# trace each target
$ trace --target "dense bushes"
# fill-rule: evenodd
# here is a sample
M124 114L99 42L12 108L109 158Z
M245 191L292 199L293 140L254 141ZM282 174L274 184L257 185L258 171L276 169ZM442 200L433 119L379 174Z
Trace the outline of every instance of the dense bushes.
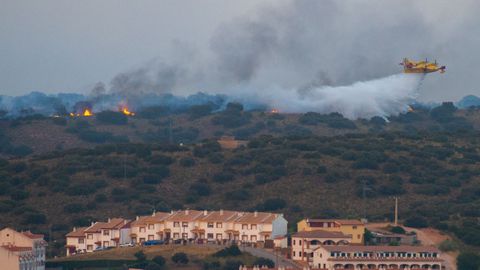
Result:
M215 257L221 257L238 256L242 254L242 253L238 247L237 245L232 245L228 247L218 251L212 255Z
M128 120L127 116L121 112L107 111L98 112L95 116L97 120L98 121L102 123L109 124L119 125L123 125L127 124Z

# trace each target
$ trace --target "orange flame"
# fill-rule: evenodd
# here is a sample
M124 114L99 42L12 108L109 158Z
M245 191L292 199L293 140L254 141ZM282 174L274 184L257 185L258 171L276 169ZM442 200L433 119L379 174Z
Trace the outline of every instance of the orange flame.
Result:
M83 116L88 117L93 115L91 111L89 109L85 109L83 113Z
M279 110L274 108L274 110L273 108L270 112L273 114L278 114L279 112Z
M130 110L126 107L123 107L121 110L122 113L128 116L134 116L135 114L134 112L128 111Z

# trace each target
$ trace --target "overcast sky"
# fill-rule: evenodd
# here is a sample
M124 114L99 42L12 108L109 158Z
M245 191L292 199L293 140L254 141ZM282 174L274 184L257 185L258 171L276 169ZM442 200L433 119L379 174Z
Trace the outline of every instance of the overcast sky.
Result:
M442 100L457 99L467 94L480 94L478 85L480 56L480 20L478 14L480 1L469 0L457 1L411 1L347 0L343 1L237 0L154 0L150 1L92 0L73 1L59 0L0 0L0 94L19 95L33 91L56 92L88 92L99 80L108 84L119 73L141 67L153 59L168 60L172 58L172 47L183 47L213 55L216 65L231 71L233 81L240 75L265 87L265 81L277 80L289 87L306 85L320 73L335 84L350 83L356 80L364 80L395 73L402 56L422 57L434 57L447 66L447 73L429 75L419 98L423 100ZM248 70L236 70L235 61L242 63L243 59L252 59L254 66L247 65ZM228 49L239 44L239 53L233 57ZM302 75L285 75L301 71ZM268 36L264 32L274 35L271 42ZM246 43L249 50L241 51ZM212 61L205 61L203 65L210 65ZM244 33L236 37L236 31ZM258 50L258 41L262 47Z

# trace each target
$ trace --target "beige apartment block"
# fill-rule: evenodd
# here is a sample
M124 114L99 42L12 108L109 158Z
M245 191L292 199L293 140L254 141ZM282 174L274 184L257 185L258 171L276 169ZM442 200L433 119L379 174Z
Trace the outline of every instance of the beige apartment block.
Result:
M140 244L149 240L174 240L181 239L200 242L216 241L214 242L236 241L244 243L257 243L285 236L287 232L287 222L282 214L259 212L245 212L221 210L215 211L199 210L185 210L167 212L156 212L148 216L140 216L131 222L121 218L111 219L107 222L97 222L86 228L76 228L66 235L67 241L67 255L85 252L90 252L100 247L112 247L128 243Z
M440 257L440 252L436 247L414 246L360 246L353 245L349 246L321 246L314 251L313 262L310 266L329 270L340 269L400 269L404 270L421 269L436 270L442 269L443 261Z
M6 228L0 231L0 260L2 269L8 270L12 269L19 270L45 270L45 253L47 244L42 234L34 234L29 231L25 232L18 232L10 228Z
M311 264L313 261L314 250L323 245L349 245L351 241L351 235L346 235L340 232L332 232L326 231L316 230L314 231L304 231L298 232L292 235L291 240L291 259L298 261L302 261Z

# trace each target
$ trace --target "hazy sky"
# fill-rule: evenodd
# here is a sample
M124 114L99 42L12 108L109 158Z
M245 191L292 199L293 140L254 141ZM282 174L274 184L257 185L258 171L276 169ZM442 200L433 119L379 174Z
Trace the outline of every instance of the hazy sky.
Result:
M480 1L471 0L451 1L394 1L372 0L319 1L262 0L157 0L153 1L87 0L78 1L56 0L0 0L0 94L19 95L32 91L57 92L88 92L99 80L108 84L119 73L143 67L153 59L177 62L182 53L182 66L188 66L189 51L194 55L201 54L192 65L202 69L202 87L210 86L204 79L215 77L212 82L228 79L244 81L263 87L274 81L285 87L301 87L312 82L319 83L345 84L392 74L401 69L397 64L403 56L434 57L447 66L447 73L431 75L427 78L420 96L422 100L441 100L456 99L467 94L480 94L478 84L480 56L480 20L478 14ZM222 69L222 74L203 76L210 66ZM211 88L220 87L215 82Z

